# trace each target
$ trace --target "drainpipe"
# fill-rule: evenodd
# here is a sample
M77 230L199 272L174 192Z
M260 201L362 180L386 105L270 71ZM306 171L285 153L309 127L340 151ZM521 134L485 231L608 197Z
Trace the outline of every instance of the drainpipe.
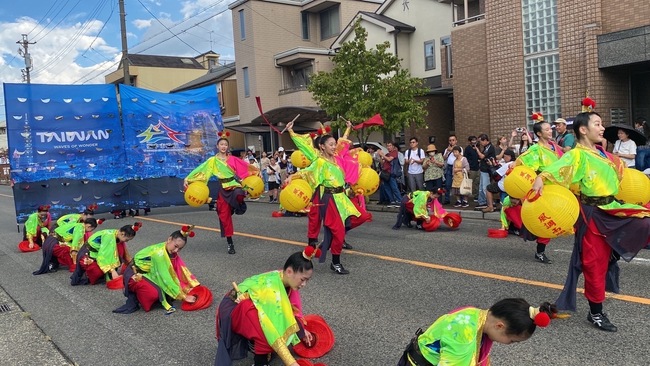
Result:
M395 52L395 56L398 56L398 49L397 38L401 31L400 29L396 29L396 30L394 34L394 38Z

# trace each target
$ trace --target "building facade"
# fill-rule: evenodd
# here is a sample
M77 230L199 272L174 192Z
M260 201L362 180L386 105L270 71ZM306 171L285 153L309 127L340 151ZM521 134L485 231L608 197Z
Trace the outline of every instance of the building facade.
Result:
M380 0L240 0L228 5L232 12L234 44L237 67L237 85L240 120L225 126L261 139L265 150L276 150L278 146L291 146L290 139L285 134L282 141L261 117L255 98L259 96L266 117L275 128L281 130L284 124L300 114L295 129L315 129L318 121L327 121L327 116L315 103L306 88L311 74L332 69L330 45L343 29L359 11L374 12L381 4Z
M627 0L614 2L578 0L574 1L541 0L454 0L446 1L456 7L454 27L451 33L452 65L446 65L450 77L442 82L453 86L455 123L453 130L462 142L468 135L485 132L494 138L500 135L507 135L516 127L531 126L531 113L540 111L549 122L558 117L572 117L581 111L581 99L587 95L597 101L597 110L602 116L605 124L616 123L632 124L633 120L640 117L648 118L650 110L650 3Z

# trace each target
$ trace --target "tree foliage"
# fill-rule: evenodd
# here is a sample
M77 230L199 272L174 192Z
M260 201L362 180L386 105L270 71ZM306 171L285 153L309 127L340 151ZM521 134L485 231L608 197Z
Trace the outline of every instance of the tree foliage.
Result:
M354 26L355 38L342 44L341 48L332 58L335 65L331 72L320 72L312 76L308 88L316 102L331 116L341 116L356 124L364 121L380 112L385 124L384 130L394 133L412 124L419 126L425 125L424 118L428 112L424 109L427 102L414 98L426 94L427 89L423 87L421 79L411 77L409 71L401 68L399 58L390 52L390 42L378 43L374 49L366 47L368 33L358 20ZM370 127L358 130L359 141L365 143L372 130L379 130L383 127ZM339 127L342 122L339 120L333 124Z

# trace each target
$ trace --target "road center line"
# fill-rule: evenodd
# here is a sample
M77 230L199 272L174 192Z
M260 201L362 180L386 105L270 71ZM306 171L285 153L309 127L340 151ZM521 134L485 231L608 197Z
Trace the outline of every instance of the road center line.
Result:
M350 250L346 250L346 253L378 259L393 262L413 265L421 267L456 273L495 280L516 283L559 290L563 290L563 285L525 279L516 277L472 270L442 265L412 260L393 257ZM305 247L306 243L301 242L258 235L238 232L234 232L234 235L251 238ZM607 298L646 305L650 305L650 298L641 297L629 295L609 293L605 293ZM179 226L185 225L182 223L157 219L140 217L139 220L148 221ZM195 229L199 229L216 232L220 232L220 230L215 228L200 226L195 226ZM577 288L577 292L584 293L584 288Z

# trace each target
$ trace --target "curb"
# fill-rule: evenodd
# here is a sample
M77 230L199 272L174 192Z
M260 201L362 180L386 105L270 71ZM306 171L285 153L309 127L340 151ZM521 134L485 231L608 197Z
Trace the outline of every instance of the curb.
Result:
M496 221L500 221L500 212L498 211L493 212L489 213L485 213L481 211L476 211L472 209L460 209L456 208L448 209L444 208L448 212L459 213L463 218L474 219L478 219ZM366 205L366 210L373 212L381 212L398 213L399 209L392 207L387 207L384 205L378 205L376 201L369 201Z

